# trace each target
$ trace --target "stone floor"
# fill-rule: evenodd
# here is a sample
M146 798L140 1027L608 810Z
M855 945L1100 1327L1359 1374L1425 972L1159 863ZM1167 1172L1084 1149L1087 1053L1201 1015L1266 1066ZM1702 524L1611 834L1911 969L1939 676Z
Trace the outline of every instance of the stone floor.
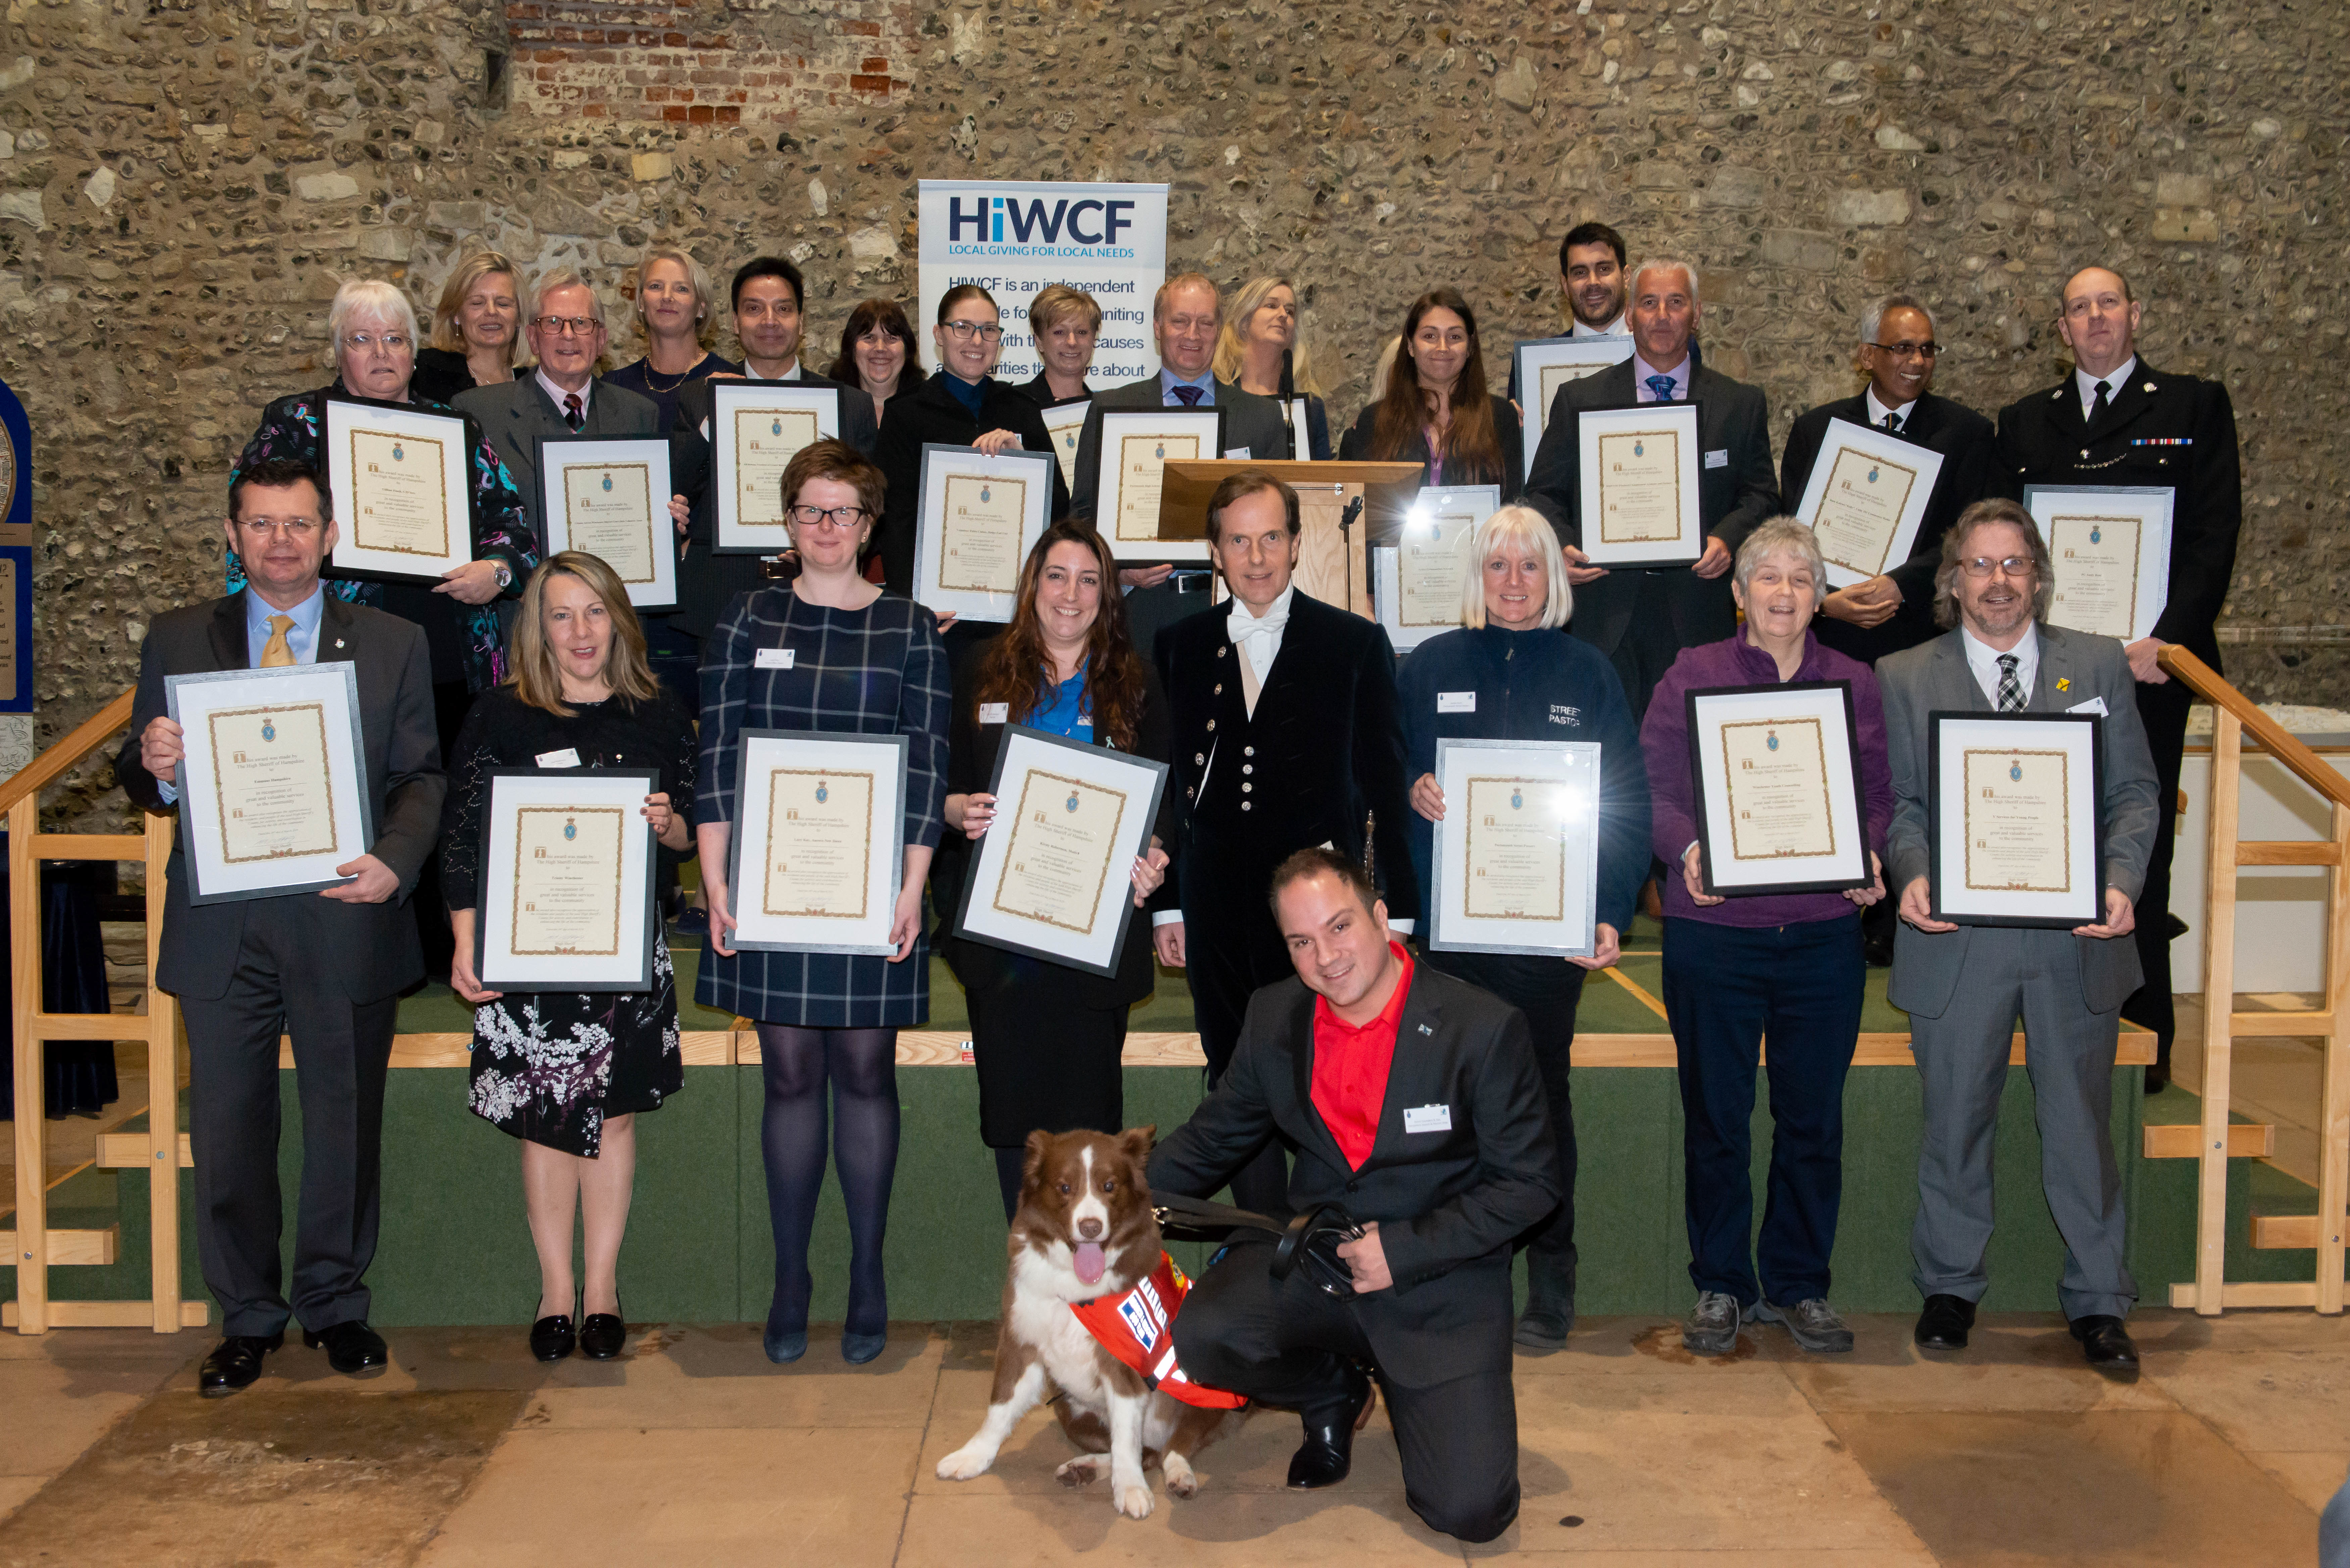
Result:
M2147 1371L2134 1386L2090 1374L2055 1318L1988 1319L1965 1355L1928 1360L1909 1345L1907 1318L1863 1318L1853 1356L1805 1358L1777 1330L1749 1330L1733 1357L1702 1362L1681 1350L1671 1324L1621 1317L1584 1324L1566 1352L1517 1363L1524 1511L1501 1542L1463 1551L1410 1516L1383 1417L1364 1434L1350 1481L1326 1493L1292 1494L1281 1486L1295 1418L1266 1411L1201 1457L1199 1497L1159 1504L1142 1522L1115 1516L1104 1487L1066 1492L1051 1471L1071 1450L1049 1417L1031 1416L986 1477L943 1483L933 1467L977 1426L990 1385L991 1325L900 1325L879 1362L848 1369L823 1337L796 1366L769 1366L752 1326L640 1326L620 1363L536 1365L515 1328L399 1332L392 1373L363 1385L332 1376L320 1353L287 1348L252 1391L211 1404L192 1392L204 1336L85 1330L0 1341L0 1564L681 1563L915 1564L1063 1561L1306 1564L1524 1560L1633 1565L2283 1564L2313 1562L2317 1511L2350 1468L2350 1324L2302 1313L2235 1313L2215 1322L2158 1310L2135 1318Z

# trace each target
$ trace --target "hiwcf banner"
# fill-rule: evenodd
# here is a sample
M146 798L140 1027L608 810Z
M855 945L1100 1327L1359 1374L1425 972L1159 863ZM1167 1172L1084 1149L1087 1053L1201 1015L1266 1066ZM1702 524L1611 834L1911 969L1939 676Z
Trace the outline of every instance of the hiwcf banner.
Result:
M935 370L938 361L931 329L940 299L953 286L972 282L986 287L1002 311L1003 342L997 378L1016 383L1035 378L1043 368L1028 328L1026 311L1035 295L1055 282L1091 293L1104 313L1089 380L1098 388L1154 375L1159 367L1150 327L1151 299L1166 275L1167 186L1163 184L924 181L918 187L920 316L915 324L925 365Z

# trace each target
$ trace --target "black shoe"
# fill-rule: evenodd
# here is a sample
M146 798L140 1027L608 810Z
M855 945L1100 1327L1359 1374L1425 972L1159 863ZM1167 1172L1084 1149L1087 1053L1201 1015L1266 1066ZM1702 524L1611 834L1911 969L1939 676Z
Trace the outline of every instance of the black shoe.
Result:
M2146 1066L2144 1085L2146 1094L2149 1096L2159 1094L2168 1085L2171 1080L2170 1068L2166 1064L2158 1063Z
M2137 1374L2140 1365L2138 1353L2120 1317L2109 1315L2086 1315L2071 1321L2069 1326L2073 1336L2082 1344L2087 1363L2101 1372Z
M1939 1350L1964 1350L1977 1313L1975 1303L1950 1294L1933 1294L1927 1297L1914 1333L1915 1344L1924 1348Z
M338 1324L315 1333L306 1328L302 1338L306 1348L326 1348L331 1368L337 1373L350 1376L368 1376L382 1372L390 1366L387 1343L361 1319Z
M1575 1315L1572 1303L1533 1296L1513 1329L1513 1341L1517 1346L1547 1353L1564 1348L1574 1326Z
M1367 1415L1374 1391L1370 1378L1351 1362L1347 1365L1347 1397L1343 1406L1304 1415L1305 1441L1293 1457L1288 1469L1287 1484L1294 1489L1315 1489L1336 1484L1347 1478L1351 1467L1351 1448L1355 1433Z
M567 1357L583 1336L575 1327L575 1320L571 1314L558 1314L544 1316L535 1321L529 1329L528 1343L534 1357L543 1363L551 1363Z
M199 1376L200 1395L206 1398L223 1397L249 1386L260 1375L264 1355L283 1347L283 1330L267 1336L228 1336L203 1361Z
M587 1314L581 1324L578 1337L579 1351L588 1359L606 1361L619 1357L627 1337L624 1318L619 1314Z

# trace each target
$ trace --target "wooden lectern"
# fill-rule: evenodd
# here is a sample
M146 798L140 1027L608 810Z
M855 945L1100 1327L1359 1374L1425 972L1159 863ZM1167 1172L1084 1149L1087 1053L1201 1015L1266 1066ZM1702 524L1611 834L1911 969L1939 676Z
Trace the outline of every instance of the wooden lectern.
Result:
M1290 484L1299 494L1302 543L1295 580L1300 590L1325 602L1370 618L1374 616L1368 583L1367 540L1392 535L1421 486L1422 465L1415 462L1332 462L1171 461L1165 464L1158 536L1167 539L1195 540L1205 538L1207 505L1219 483L1243 468L1261 470ZM1357 500L1364 504L1350 522L1347 513ZM1220 580L1215 598L1225 597Z

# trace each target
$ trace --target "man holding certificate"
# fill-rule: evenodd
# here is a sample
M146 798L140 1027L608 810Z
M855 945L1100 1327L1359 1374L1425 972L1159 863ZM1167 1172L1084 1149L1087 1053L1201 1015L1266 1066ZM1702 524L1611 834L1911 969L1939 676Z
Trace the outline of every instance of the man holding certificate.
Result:
M2043 1190L2067 1251L2059 1300L2092 1366L2134 1375L2138 1356L2122 1322L2137 1293L2125 1259L2126 1232L2109 1118L2120 1005L2142 981L2133 910L2160 820L2155 770L2134 700L2134 677L2121 643L2047 625L2054 584L2047 549L2031 518L2017 503L1991 499L1969 507L1946 536L1938 579L1938 617L1953 630L1880 664L1896 808L1887 852L1887 886L1899 889L1901 919L1887 999L1908 1013L1925 1100L1918 1209L1911 1237L1918 1284L1926 1298L1915 1338L1928 1349L1962 1349L1988 1281L1987 1252L1993 1223L1992 1133L2008 1073L2011 1035L2021 1012L2042 1145ZM2060 809L2008 823L1995 849L2002 861L2054 860L2061 870L2077 836L2103 832L2102 918L2070 929L1936 919L1936 902L1964 890L1937 886L1931 876L1936 843L1954 831L1972 844L1960 816L1974 791L1940 792L1939 806L1954 822L1934 822L1932 712L2095 715L2101 721L2103 794L2089 822Z
M206 1284L221 1305L225 1337L200 1370L200 1392L215 1397L251 1385L293 1315L338 1373L378 1373L389 1364L384 1342L366 1324L371 1298L362 1281L376 1245L382 1103L399 995L424 974L415 926L402 907L436 841L446 784L438 746L426 635L411 622L327 594L319 572L337 535L326 491L314 470L287 461L251 462L232 482L227 541L244 564L246 591L158 616L144 643L129 736L116 760L116 776L134 804L165 814L192 788L191 805L221 809L220 783L181 774L188 753L180 725L165 715L167 676L348 662L356 677L361 779L376 834L367 852L333 869L345 882L325 888L192 907L185 832L171 860L156 979L182 1009L191 1057L190 1118L200 1251ZM303 1112L303 1175L289 1306L280 1262L279 1036L291 1036Z
M2108 268L2090 266L2065 283L2056 332L2075 356L2074 374L2009 406L1999 414L1997 492L2021 500L2028 485L2168 488L2173 500L2167 598L2148 634L2127 644L2137 703L2157 768L2159 823L2140 898L2136 942L2147 979L2123 1012L2158 1033L2158 1062L2146 1074L2149 1093L2167 1083L2175 1027L2170 975L2169 884L2181 757L2191 693L2159 670L2155 659L2164 644L2179 643L2217 672L2221 667L2214 624L2228 595L2243 513L2238 438L2229 392L2220 382L2156 369L2139 358L2134 340L2144 313L2125 276ZM2135 577L2126 561L2116 576Z

